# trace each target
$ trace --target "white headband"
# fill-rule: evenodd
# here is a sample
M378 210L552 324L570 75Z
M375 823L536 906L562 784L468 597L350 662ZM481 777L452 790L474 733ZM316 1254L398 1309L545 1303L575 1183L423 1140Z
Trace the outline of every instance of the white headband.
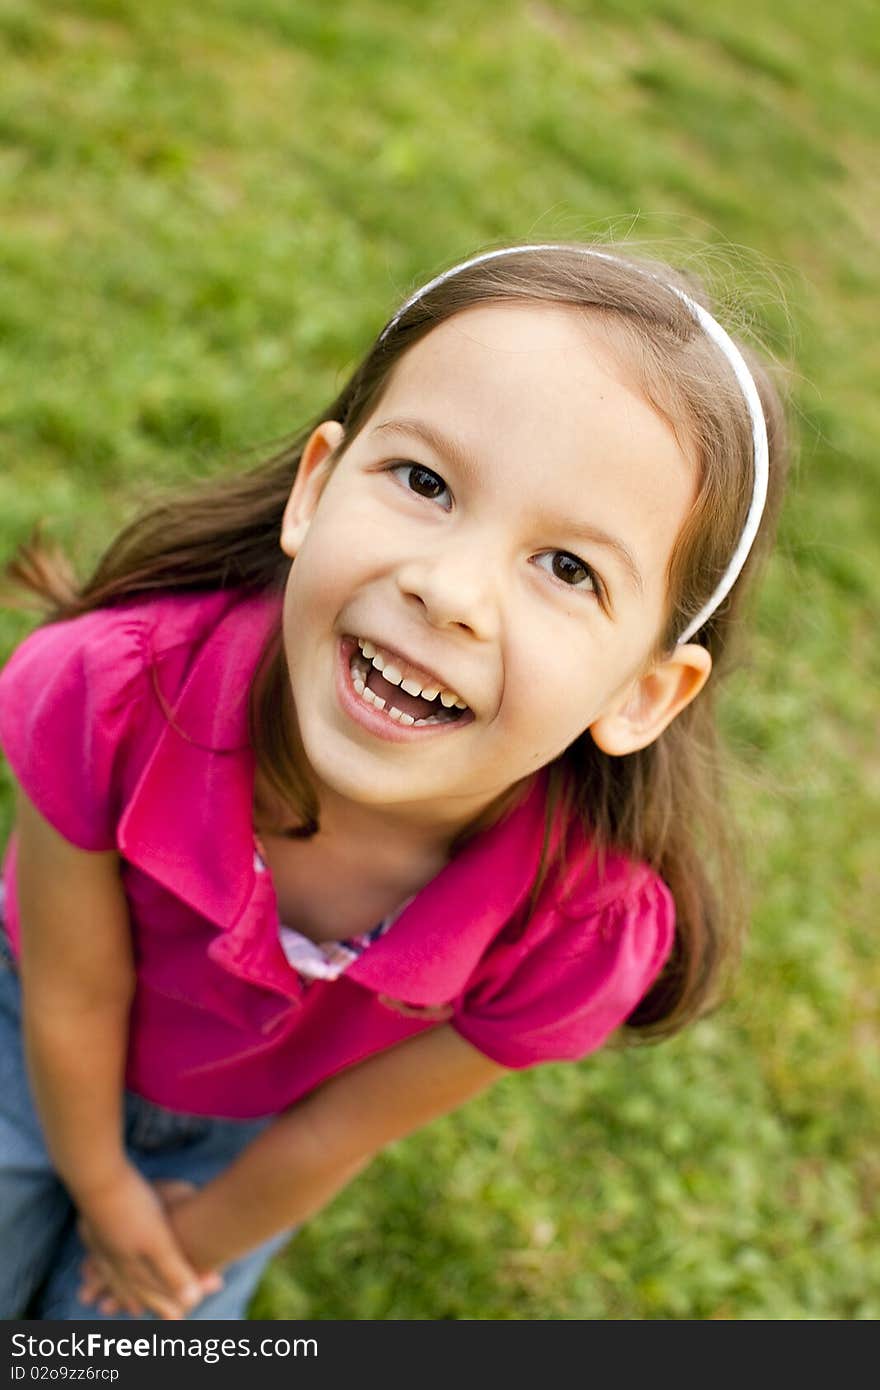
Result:
M687 306L708 337L719 347L730 365L744 396L751 420L753 440L753 495L741 536L724 574L710 597L678 639L678 645L687 642L698 631L727 596L739 576L757 534L767 495L769 459L766 425L759 395L750 371L740 351L726 332L707 310L675 285L667 285ZM551 244L517 246L486 252L460 263L431 280L407 299L384 328L380 338L381 342L409 308L435 287L464 270L485 261L523 252L553 250L573 251L616 263L621 259L590 248ZM631 262L622 262L655 279L652 273Z

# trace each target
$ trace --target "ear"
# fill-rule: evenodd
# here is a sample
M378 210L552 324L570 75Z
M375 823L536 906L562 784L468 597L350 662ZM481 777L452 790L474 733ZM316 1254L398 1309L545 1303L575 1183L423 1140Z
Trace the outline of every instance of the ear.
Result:
M608 755L619 756L636 751L651 744L701 690L710 675L712 662L709 652L698 644L684 644L675 648L671 654L657 662L630 683L609 709L603 712L589 728L595 744Z
M343 441L345 432L343 427L338 421L324 421L313 431L303 450L295 479L283 515L280 541L281 549L293 559L301 546L329 475L333 455Z

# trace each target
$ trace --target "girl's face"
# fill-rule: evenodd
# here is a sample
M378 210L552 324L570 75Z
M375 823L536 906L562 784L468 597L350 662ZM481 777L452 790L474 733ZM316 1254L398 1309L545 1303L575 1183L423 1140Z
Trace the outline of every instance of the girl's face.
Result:
M505 302L474 307L441 324L402 358L370 419L331 469L328 455L345 437L338 423L321 425L309 441L285 514L281 545L294 559L284 600L284 641L299 732L317 790L399 819L403 827L456 831L517 782L551 761L588 728L606 752L626 752L651 741L704 683L709 659L701 648L680 648L668 662L645 669L664 611L666 564L695 494L695 468L666 422L628 381L598 323L566 307ZM440 686L469 707L450 721L440 696L428 708L411 693ZM395 721L391 708L437 720L427 724ZM359 693L356 680L386 702L382 710ZM373 651L389 670L390 683L375 669Z

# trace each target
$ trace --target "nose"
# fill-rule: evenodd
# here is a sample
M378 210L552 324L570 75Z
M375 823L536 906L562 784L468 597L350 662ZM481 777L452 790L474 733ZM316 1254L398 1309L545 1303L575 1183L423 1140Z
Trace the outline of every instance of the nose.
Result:
M483 641L491 641L499 630L498 598L491 578L492 565L485 547L473 545L452 547L447 544L441 550L425 552L401 565L397 574L397 583L401 592L411 605L418 605L424 618L433 626L440 629L459 629Z

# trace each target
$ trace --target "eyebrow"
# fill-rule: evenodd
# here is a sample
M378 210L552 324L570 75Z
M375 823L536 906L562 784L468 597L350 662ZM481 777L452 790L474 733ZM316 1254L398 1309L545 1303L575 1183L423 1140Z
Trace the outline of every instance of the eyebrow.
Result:
M479 470L473 458L460 443L427 422L412 418L401 418L384 421L373 429L371 433L408 434L420 439L437 455L448 459L467 477L474 478L479 475ZM614 553L626 571L632 584L640 594L644 594L644 581L632 553L621 539L595 526L577 523L567 517L556 522L560 529L570 535L604 547Z

